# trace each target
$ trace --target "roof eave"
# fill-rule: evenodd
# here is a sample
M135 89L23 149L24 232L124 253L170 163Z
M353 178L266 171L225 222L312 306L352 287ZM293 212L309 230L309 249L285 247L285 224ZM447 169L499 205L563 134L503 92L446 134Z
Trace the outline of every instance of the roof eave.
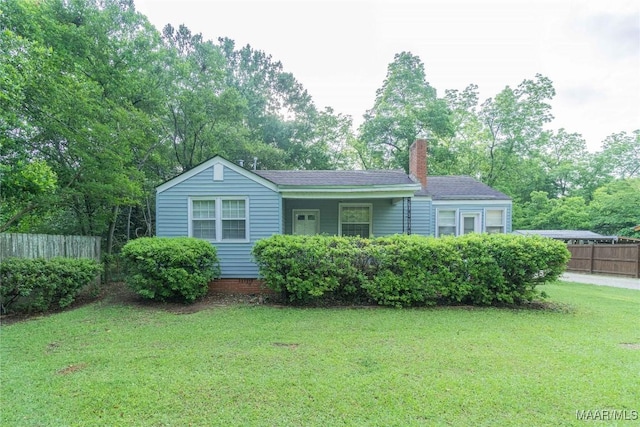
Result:
M405 184L401 185L384 185L362 186L303 186L297 185L279 186L279 190L283 198L315 199L322 198L330 199L333 198L392 198L413 197L416 191L420 190L420 185L412 184Z

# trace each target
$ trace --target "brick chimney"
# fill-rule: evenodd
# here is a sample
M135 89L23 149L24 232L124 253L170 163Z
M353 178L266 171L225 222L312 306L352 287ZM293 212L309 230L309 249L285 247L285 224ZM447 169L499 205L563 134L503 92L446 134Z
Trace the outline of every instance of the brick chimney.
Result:
M410 175L416 179L422 184L422 189L426 188L427 182L427 141L424 139L418 139L410 146L409 161L409 169Z

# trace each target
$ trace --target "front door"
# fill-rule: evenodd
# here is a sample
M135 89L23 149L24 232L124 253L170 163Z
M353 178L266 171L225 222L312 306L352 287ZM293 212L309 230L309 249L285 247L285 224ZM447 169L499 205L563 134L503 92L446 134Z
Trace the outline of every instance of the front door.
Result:
M293 210L293 235L311 235L318 234L319 230L319 210Z
M476 233L480 232L480 213L463 213L461 216L462 230L461 234Z

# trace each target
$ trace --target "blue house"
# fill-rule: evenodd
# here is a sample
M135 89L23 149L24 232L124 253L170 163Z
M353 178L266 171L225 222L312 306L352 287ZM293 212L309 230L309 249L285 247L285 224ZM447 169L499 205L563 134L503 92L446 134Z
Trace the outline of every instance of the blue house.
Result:
M251 256L251 248L257 240L276 234L307 234L356 235L368 237L405 233L433 236L458 235L474 232L511 233L512 202L509 197L474 179L463 176L427 176L427 143L420 139L412 145L410 153L410 175L400 170L316 171L248 170L219 156L213 158L157 187L156 210L156 228L158 237L191 236L208 240L217 247L222 269L222 278L258 278L258 269Z

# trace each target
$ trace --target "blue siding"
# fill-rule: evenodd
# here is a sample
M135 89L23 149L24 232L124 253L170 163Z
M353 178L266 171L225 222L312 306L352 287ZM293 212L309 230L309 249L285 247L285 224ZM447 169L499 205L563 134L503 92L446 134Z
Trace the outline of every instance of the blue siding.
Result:
M249 207L249 229L250 237L249 242L212 242L217 248L221 263L222 277L231 278L254 278L258 276L258 270L252 259L250 252L256 240L282 232L281 211L281 199L280 194L256 182L229 168L224 167L224 181L213 181L213 166L157 194L156 201L156 235L165 237L188 236L188 203L189 197L200 196L227 196L248 197Z
M414 197L412 200L412 206L411 210L412 218L411 222L413 226L411 230L412 234L428 236L433 236L433 226L434 218L432 214L432 203L430 198L422 197Z

